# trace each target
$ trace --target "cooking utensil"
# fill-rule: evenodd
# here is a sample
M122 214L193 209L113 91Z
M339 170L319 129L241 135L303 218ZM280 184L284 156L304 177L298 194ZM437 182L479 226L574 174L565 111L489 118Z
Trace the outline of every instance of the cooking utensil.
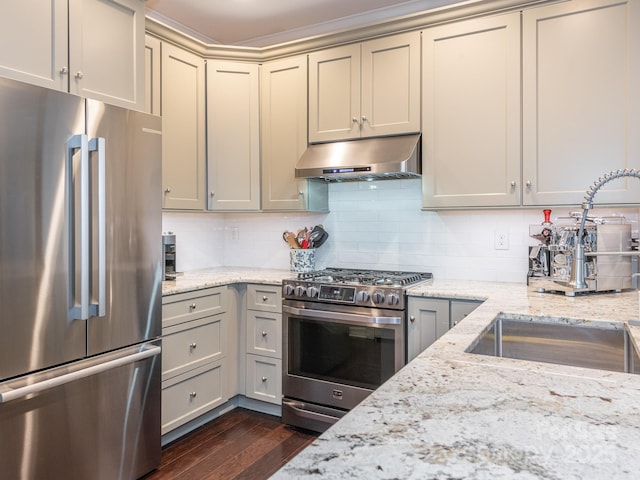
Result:
M287 231L286 230L283 234L283 238L286 243L293 249L299 249L300 245L297 240L296 236L293 232Z
M317 225L312 229L309 239L309 248L318 248L325 243L329 236L328 232L325 231L321 225Z

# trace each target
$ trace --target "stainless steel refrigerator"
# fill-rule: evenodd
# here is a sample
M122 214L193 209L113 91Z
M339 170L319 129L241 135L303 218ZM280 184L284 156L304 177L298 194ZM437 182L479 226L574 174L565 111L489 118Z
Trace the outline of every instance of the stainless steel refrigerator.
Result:
M161 235L161 119L95 101L0 78L0 479L134 479L157 467L161 451L160 429Z

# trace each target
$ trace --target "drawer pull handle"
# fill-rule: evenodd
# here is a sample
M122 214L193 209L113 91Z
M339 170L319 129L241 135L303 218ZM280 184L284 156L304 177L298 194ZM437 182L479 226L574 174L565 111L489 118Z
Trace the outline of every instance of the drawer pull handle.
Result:
M193 391L194 392L190 392L189 395L191 399L193 399L197 396L197 392Z
M194 342L189 345L189 346L191 350L196 349L197 345L196 342Z
M266 331L262 331L262 333L261 331L262 337L267 337L267 335L268 335Z
M195 310L196 309L196 305L197 304L194 303L190 304L189 308L192 310Z
M262 299L265 303L268 299L268 298L267 296L263 296Z
M267 381L267 377L265 376L263 376L261 380L262 380L263 383Z

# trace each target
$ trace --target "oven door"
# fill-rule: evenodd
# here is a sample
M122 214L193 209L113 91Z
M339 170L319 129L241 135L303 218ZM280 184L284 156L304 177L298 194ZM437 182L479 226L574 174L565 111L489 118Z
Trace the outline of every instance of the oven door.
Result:
M303 402L325 407L334 407L344 411L350 410L388 379L404 365L404 311L398 311L306 302L284 301L283 306L283 393L285 400L292 399L298 407Z

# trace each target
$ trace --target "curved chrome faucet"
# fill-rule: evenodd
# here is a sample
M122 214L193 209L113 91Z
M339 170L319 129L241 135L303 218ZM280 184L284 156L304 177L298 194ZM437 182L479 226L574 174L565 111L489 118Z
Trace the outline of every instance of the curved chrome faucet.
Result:
M576 289L585 289L588 287L585 281L585 260L583 239L584 229L589 209L593 207L593 199L596 193L607 183L613 180L624 177L634 177L640 179L640 171L633 169L621 169L607 173L598 179L587 191L582 206L583 210L581 222L573 253L570 286Z

